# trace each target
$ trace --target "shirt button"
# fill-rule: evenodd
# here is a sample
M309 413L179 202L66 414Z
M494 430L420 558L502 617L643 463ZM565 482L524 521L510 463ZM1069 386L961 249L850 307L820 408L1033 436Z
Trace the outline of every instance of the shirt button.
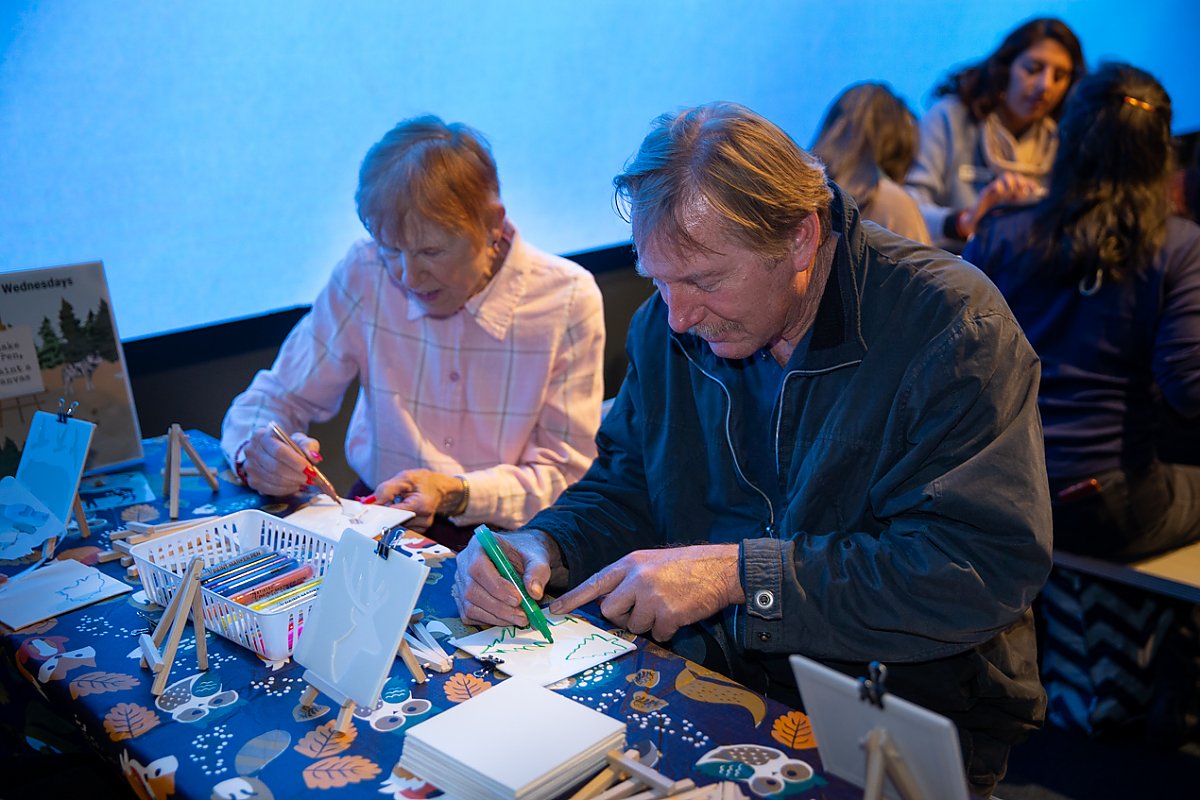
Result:
M449 380L452 382L456 382L460 379L460 374L456 371L451 371L449 374Z
M756 637L761 641L766 642L771 639L771 634L768 632L759 632Z
M754 598L755 605L759 610L766 611L773 607L775 600L772 592L768 590L762 590L755 593Z
M454 444L454 439L451 437L446 437L443 442L444 448L451 448Z

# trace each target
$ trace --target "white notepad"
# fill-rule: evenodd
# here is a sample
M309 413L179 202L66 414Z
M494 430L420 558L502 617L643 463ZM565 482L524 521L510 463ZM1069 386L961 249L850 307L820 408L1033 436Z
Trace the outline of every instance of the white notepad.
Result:
M455 797L537 800L554 797L599 770L609 750L624 750L626 724L543 687L529 678L513 677L446 711L413 727L405 736L400 766Z

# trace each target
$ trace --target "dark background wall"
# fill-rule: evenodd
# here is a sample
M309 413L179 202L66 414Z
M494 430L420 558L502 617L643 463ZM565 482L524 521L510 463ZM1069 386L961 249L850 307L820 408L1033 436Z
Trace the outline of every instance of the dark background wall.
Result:
M142 434L147 437L166 433L172 422L219 437L223 415L237 394L246 388L257 371L270 367L285 336L308 309L297 307L253 317L124 342L127 365ZM614 396L623 380L626 363L624 352L625 335L634 310L654 291L651 283L634 272L632 249L626 245L567 256L592 271L603 294L607 341L604 362L605 398ZM320 441L325 459L322 468L340 490L347 491L356 478L346 463L343 441L358 390L357 382L348 388L339 413L329 421L311 426L309 433Z

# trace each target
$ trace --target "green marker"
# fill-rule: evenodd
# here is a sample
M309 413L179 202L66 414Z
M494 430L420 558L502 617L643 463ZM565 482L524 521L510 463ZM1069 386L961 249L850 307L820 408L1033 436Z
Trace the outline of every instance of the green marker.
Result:
M481 543L486 553L502 577L511 582L521 595L521 607L527 615L530 625L543 635L549 643L554 643L548 622L541 608L530 598L510 561L498 544L492 531L485 525L479 525L475 530L475 535Z

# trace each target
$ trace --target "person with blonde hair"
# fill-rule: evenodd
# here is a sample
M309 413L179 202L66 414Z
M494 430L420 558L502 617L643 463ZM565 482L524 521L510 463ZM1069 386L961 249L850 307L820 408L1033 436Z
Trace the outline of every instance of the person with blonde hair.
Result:
M1042 721L1046 699L1038 678L1030 604L1050 569L1050 516L1036 403L1038 359L993 285L960 260L862 221L853 203L779 127L735 103L713 103L660 117L614 185L630 217L640 270L658 289L635 315L627 339L629 371L598 436L599 453L590 471L522 530L497 537L535 599L549 586L567 590L549 608L562 614L594 599L612 623L667 643L677 652L784 703L801 705L787 656L799 652L853 675L864 675L870 660L887 662L889 690L948 716L957 724L971 787L986 796L1004 772L1009 747ZM453 589L463 620L475 624L525 625L515 588L500 577L474 542L461 555Z
M600 292L590 273L574 263L540 251L524 241L506 214L494 161L484 137L467 126L426 116L402 121L369 150L361 166L356 199L358 214L371 238L353 245L312 307L286 339L272 368L261 372L231 406L223 423L222 446L240 476L251 488L268 495L291 495L313 481L311 464L269 435L268 422L277 421L304 449L319 458L320 443L304 434L310 423L333 418L347 389L356 378L361 386L347 434L345 455L362 482L358 490L416 513L411 527L424 531L438 518L463 526L486 521L505 528L521 525L584 473L594 457L602 391L603 321Z
M924 244L931 244L931 239L917 204L900 185L914 160L918 140L916 118L904 102L885 84L868 82L854 85L843 91L828 109L811 150L825 165L829 177L853 198L862 216L902 236Z

